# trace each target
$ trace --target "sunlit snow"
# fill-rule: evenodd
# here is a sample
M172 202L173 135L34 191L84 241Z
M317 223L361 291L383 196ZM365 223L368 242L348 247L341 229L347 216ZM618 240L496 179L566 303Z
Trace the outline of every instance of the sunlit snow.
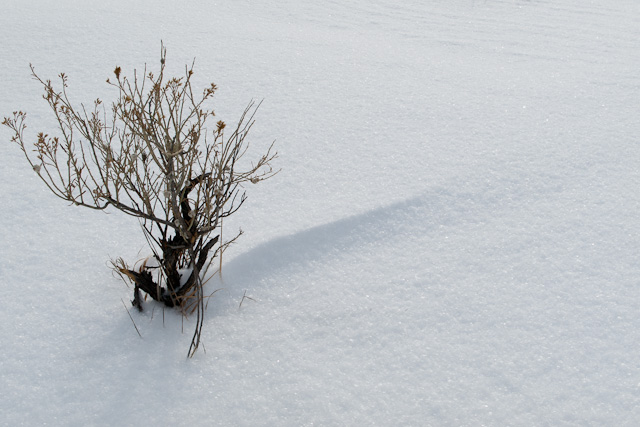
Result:
M275 139L280 175L247 189L248 200L241 211L224 223L225 233L245 232L223 258L222 276L211 276L203 338L205 349L186 359L194 323L147 300L145 313L131 312L141 339L123 305L133 294L107 267L110 258L122 257L132 263L149 255L137 221L116 212L107 214L69 206L49 193L12 143L7 128L0 129L0 285L0 425L163 425L296 426L303 425L558 426L589 425L634 426L640 424L640 138L640 3L634 0L537 0L333 1L285 0L277 2L219 1L63 1L7 0L0 14L0 117L20 109L28 113L28 132L52 131L53 118L29 74L29 62L42 77L53 79L62 71L69 76L69 96L78 103L116 97L105 81L117 64L126 73L158 65L161 39L168 48L167 65L177 75L195 58L195 80L200 88L213 81L219 88L215 108L219 118L232 123L252 99L264 100L252 132L256 156Z

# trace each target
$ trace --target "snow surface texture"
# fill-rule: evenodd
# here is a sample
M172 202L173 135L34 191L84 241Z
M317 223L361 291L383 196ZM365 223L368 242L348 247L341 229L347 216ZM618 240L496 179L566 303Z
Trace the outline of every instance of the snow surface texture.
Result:
M640 3L634 0L535 0L335 1L285 0L277 2L217 1L6 1L0 16L0 114L20 109L29 112L29 131L49 130L52 118L28 69L30 61L45 79L68 73L72 98L81 103L115 96L104 82L117 64L128 74L143 63L156 67L162 39L168 48L168 66L177 75L195 56L198 84L214 81L220 88L215 106L219 117L233 123L250 99L265 99L253 132L256 154L276 138L282 172L273 180L248 188L249 201L224 228L247 232L224 258L223 276L209 280L208 290L222 289L210 299L203 339L207 351L185 359L193 325L174 313L149 304L145 313L131 312L143 337L139 338L122 304L132 293L105 266L110 256L134 261L148 254L135 219L70 207L47 192L2 128L0 150L0 278L3 294L0 318L0 423L7 425L431 425L435 426L480 425L638 425L640 421L640 224L637 217L640 207Z

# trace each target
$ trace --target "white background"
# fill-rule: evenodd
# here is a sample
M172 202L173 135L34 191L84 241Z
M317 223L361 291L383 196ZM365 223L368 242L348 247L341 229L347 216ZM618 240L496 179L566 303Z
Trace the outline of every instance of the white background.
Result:
M436 425L629 425L640 423L640 222L640 148L640 3L635 1L451 0L393 2L389 0L252 2L246 1L4 1L0 18L0 115L27 110L30 139L39 131L54 134L53 119L27 66L32 63L41 77L55 79L59 71L68 74L70 96L78 104L117 96L104 82L118 64L128 76L145 66L157 70L161 39L168 48L168 70L177 75L196 57L195 80L199 88L214 82L220 87L215 104L218 117L232 124L251 99L264 100L252 136L256 156L275 139L282 172L271 180L248 188L248 202L224 227L246 232L225 255L222 277L209 280L210 301L203 336L206 351L185 359L194 323L149 302L144 313L131 312L143 338L138 336L122 302L131 300L131 290L110 274L108 259L121 256L132 262L149 254L136 220L115 212L107 214L69 206L49 193L9 139L8 129L0 128L0 423L7 425Z

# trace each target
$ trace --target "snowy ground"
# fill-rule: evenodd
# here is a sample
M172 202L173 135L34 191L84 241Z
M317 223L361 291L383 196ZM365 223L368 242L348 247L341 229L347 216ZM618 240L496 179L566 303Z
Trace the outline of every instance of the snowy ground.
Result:
M245 234L224 258L223 278L209 281L210 290L221 288L209 305L203 338L206 351L185 359L193 325L170 311L131 312L144 339L139 338L121 302L130 299L130 291L109 273L107 260L120 255L132 261L144 255L144 239L134 219L69 207L49 194L8 140L9 132L0 129L0 282L3 294L0 320L0 423L7 425L431 425L435 426L588 425L634 426L640 424L640 190L640 4L634 0L533 0L335 1L285 0L278 2L61 1L6 0L0 18L0 114L28 110L30 131L45 130L51 119L36 83L29 78L30 61L44 78L67 72L72 96L79 101L114 96L103 82L117 64L126 72L145 63L156 66L161 38L168 47L168 63L177 72L195 56L198 83L214 81L220 88L216 106L219 117L232 122L251 98L265 99L254 132L257 150L276 139L282 172L271 181L249 188L249 202L226 227L243 228Z

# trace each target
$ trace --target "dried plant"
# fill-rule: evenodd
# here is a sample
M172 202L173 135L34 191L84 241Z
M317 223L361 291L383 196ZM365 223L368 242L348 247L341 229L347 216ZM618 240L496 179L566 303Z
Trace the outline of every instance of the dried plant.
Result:
M222 221L240 208L245 200L244 184L257 183L274 175L271 163L277 155L271 147L253 163L241 161L249 146L247 136L254 123L254 116L259 105L251 102L231 131L223 121L217 121L211 130L205 127L216 115L207 105L218 89L213 83L200 94L195 94L192 87L193 65L186 67L184 77L165 77L166 48L162 47L160 71L156 76L145 68L143 76L134 71L133 79L125 78L120 67L114 68L115 80L107 80L108 84L118 90L119 96L108 110L98 98L89 111L85 106L74 107L67 95L68 77L60 73L61 90L57 91L50 80L42 80L31 66L33 76L44 88L44 98L53 111L58 123L58 137L39 132L35 143L27 144L25 137L25 112L15 112L2 122L13 131L12 141L18 144L33 169L55 196L76 205L101 210L111 207L138 218L154 256L136 268L131 268L121 259L113 262L114 270L134 284L133 305L142 311L142 292L165 305L196 313L196 327L188 353L192 357L200 343L204 311L203 276L212 260L221 254L241 233L226 241L221 238Z

